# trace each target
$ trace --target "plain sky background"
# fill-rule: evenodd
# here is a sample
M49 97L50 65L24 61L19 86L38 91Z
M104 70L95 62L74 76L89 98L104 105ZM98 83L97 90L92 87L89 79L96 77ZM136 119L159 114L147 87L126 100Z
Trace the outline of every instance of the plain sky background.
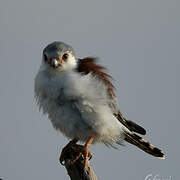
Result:
M180 178L180 159L179 155L180 147L179 132L180 122L179 118L180 104L180 86L179 82L180 74L180 0L174 0L87 0L50 0L0 0L0 7L0 178L7 180L65 180L69 178L64 167L58 164L60 150L69 141L59 133L54 130L49 120L39 112L34 99L34 78L41 62L42 49L49 43L56 40L63 41L73 46L78 57L95 56L100 57L100 63L108 67L109 71L114 78L121 111L127 117L147 128L147 139L164 150L167 156L167 160L159 160L130 145L123 147L118 150L109 149L103 145L95 145L90 148L94 155L91 162L99 179L104 180L144 180L148 174L159 175L160 180L170 177L171 180L176 180Z

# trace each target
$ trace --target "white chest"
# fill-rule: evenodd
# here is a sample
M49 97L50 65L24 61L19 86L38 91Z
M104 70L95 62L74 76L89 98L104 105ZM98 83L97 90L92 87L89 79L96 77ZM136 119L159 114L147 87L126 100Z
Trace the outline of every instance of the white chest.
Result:
M109 125L108 124L110 121L112 125L113 119L116 125L116 121L114 118L108 105L108 99L107 90L103 83L94 77L90 74L83 76L75 72L71 72L62 75L52 76L45 72L39 72L36 77L35 82L35 95L37 99L40 109L42 109L44 113L48 114L48 116L52 123L55 128L60 130L64 134L68 137L72 138L77 137L82 140L84 140L89 136L95 133L101 132L105 138L105 132L108 132Z

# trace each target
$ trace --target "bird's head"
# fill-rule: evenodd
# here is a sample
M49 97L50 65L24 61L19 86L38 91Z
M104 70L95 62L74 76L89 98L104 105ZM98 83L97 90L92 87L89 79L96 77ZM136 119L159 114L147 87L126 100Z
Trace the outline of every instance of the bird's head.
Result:
M76 59L74 51L72 47L62 42L57 42L57 41L48 45L43 51L42 64L43 68L44 68L51 71L66 71L71 70L76 68L77 64L77 59Z

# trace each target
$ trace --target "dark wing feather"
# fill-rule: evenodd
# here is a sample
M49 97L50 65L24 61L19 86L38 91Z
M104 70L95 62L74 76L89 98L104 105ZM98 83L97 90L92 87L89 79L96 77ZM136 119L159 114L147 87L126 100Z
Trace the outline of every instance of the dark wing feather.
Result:
M128 120L124 117L120 111L119 110L118 114L114 114L120 122L130 130L130 131L138 133L142 135L145 135L146 134L146 130L145 129L134 122L130 120Z

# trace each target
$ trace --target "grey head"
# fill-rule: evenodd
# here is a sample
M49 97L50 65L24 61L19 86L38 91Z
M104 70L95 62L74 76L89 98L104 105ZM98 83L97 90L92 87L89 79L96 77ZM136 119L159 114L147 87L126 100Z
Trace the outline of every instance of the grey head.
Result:
M43 54L45 54L49 56L55 56L60 57L63 53L67 52L71 52L71 55L72 53L75 57L75 54L73 48L69 45L63 42L57 41L54 42L46 46L43 51Z
M64 63L62 62L67 62L69 57L70 57L70 55L74 57L75 57L75 53L72 47L69 45L63 42L57 41L54 42L46 46L43 51L43 56L44 62L50 65L51 67L56 68L62 65Z

